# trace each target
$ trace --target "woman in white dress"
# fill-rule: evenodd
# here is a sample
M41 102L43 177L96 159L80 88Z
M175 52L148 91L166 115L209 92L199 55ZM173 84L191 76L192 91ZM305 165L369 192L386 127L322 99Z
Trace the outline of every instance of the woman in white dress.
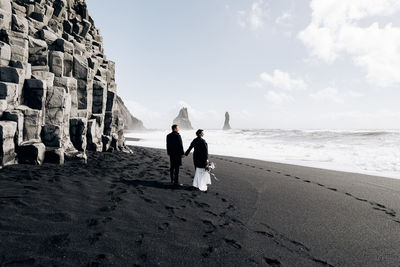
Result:
M206 186L211 185L211 180L210 175L208 171L206 171L206 167L208 164L208 146L206 142L203 138L205 132L201 129L196 131L196 138L192 141L190 146L184 155L188 156L192 149L194 148L193 159L195 167L195 176L193 182L193 186L197 188L202 191L207 191L208 187Z

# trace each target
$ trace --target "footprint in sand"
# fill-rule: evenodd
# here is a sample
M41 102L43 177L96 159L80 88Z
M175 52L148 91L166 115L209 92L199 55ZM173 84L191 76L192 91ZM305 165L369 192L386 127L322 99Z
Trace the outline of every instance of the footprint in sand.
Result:
M255 231L255 233L260 234L266 236L270 238L273 238L274 236L274 235L268 232L262 231Z
M215 249L211 246L209 246L206 250L206 251L202 253L202 255L204 258L208 258L212 253L214 250Z
M174 212L175 208L176 207L166 206L165 205L165 209L171 213L171 214L175 214L175 210Z
M128 192L126 189L119 189L121 190L117 193L121 194L124 194Z
M143 243L144 238L144 234L142 232L141 235L140 233L138 237L135 241L135 244L139 246L141 246Z
M396 217L396 212L392 211L385 211L386 214L392 217Z
M89 243L92 245L93 245L100 240L100 238L102 235L103 234L99 232L97 233L91 234L88 239Z
M96 257L96 259L101 260L105 260L107 258L105 254L98 254Z
M114 219L112 217L106 217L102 220L103 224L105 224L110 222Z
M167 221L166 223L164 223L158 226L158 229L164 231L168 229L170 225Z
M117 184L113 183L110 185L111 190L112 188L113 190L116 186L117 188Z
M211 206L206 203L198 202L199 201L194 201L195 205L200 208L208 208Z
M116 209L116 205L112 205L110 206L105 206L99 209L99 211L104 212L108 212L112 211Z
M363 202L368 202L368 200L356 197L355 198L355 199Z
M175 217L183 222L187 222L187 219L182 217L176 216Z
M240 243L235 240L231 239L224 238L224 241L228 244L237 249L241 249L242 247Z
M221 228L225 228L231 225L230 224L228 221L225 221L223 224L217 225Z
M231 204L226 208L229 210L234 210L237 208L233 205Z
M215 213L209 210L205 210L204 212L205 212L212 215L216 217L217 217L219 216Z
M144 194L144 192L141 188L137 187L136 190L136 192L142 195Z
M144 200L146 202L152 204L156 203L158 202L152 199L141 196L140 198Z
M213 233L216 229L216 227L211 221L207 220L204 220L202 221L204 225L205 224L207 228L205 232L207 234Z
M146 264L147 260L147 254L141 254L138 259L138 261L132 266L141 266Z
M277 267L281 266L281 264L278 260L265 257L264 258L264 262L270 266Z
M90 220L89 218L86 222L88 227L93 227L98 225L98 219L92 218Z

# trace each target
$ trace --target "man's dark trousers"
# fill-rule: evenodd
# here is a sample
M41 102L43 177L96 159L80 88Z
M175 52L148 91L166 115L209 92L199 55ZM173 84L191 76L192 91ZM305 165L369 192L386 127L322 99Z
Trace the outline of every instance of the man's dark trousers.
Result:
M179 184L179 174L180 164L172 164L174 163L172 159L171 158L170 173L171 183L175 184Z

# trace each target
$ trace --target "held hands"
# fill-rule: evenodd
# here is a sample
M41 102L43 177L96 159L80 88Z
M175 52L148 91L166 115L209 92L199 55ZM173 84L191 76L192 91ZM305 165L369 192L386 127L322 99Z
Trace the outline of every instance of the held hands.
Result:
M185 155L180 156L183 158L185 158Z

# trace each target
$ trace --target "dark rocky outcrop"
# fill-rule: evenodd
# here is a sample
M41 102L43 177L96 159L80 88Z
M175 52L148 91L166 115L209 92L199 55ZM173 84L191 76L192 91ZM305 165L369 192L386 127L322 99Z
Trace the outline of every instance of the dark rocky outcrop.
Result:
M228 112L226 112L225 115L225 121L224 123L223 130L229 130L231 129L230 122L230 116Z
M133 116L125 105L122 99L118 96L117 97L117 104L119 108L120 112L121 115L124 120L125 124L125 129L128 130L146 130L142 121L138 119Z
M0 152L1 166L12 164L17 162L35 164L50 162L62 164L66 160L86 161L86 149L98 151L125 150L124 137L124 118L116 102L115 63L107 59L104 53L102 37L88 13L88 9L85 0L0 0Z
M186 130L190 130L193 129L193 128L189 119L188 111L185 107L180 110L178 115L173 121L173 123L179 125L180 129Z

